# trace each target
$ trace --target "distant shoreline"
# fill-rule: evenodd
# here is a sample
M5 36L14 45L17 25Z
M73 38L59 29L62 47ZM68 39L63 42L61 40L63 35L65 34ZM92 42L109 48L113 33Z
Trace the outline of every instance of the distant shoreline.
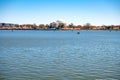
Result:
M51 29L43 29L45 30L41 29L0 29L0 30L4 30L2 31L7 30L12 30L10 31L16 30L20 30L21 32L21 30L25 31L28 30L41 31L120 31L120 30L91 30L93 29L88 30L82 29L84 30L73 30L75 29L71 30L59 30L55 29L57 30Z

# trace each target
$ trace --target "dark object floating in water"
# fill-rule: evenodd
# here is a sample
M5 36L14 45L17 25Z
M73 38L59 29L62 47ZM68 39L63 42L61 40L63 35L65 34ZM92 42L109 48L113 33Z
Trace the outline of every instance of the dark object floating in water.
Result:
M80 32L77 32L77 34L80 34Z

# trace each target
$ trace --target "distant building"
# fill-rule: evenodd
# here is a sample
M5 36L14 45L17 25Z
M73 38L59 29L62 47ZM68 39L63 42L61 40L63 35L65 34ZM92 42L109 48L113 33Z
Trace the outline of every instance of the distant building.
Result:
M59 26L58 25L56 22L52 22L52 24L51 22L49 28L51 29L55 29Z
M113 30L120 30L120 25L115 25L117 26L113 26Z
M65 24L63 25L66 26L66 23L60 20L58 20L56 21L57 25L61 24Z
M67 24L62 21L58 20L55 22L50 23L49 27L50 29L54 29L58 28L59 25L64 24L64 26Z
M0 29L16 29L20 26L18 24L6 23L0 23Z
M18 24L6 23L0 23L0 26L20 26Z
M6 23L0 23L0 26L12 26L14 24Z
M33 25L31 24L25 24L21 25L22 29L32 29Z

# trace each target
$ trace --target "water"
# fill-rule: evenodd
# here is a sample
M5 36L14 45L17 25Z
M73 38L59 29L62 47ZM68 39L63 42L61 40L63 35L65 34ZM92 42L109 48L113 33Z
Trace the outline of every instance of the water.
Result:
M77 34L77 31L33 31L35 30L27 31L17 31L1 30L0 33L0 80L120 80L120 31L111 31L113 32L105 31L80 31L80 34Z

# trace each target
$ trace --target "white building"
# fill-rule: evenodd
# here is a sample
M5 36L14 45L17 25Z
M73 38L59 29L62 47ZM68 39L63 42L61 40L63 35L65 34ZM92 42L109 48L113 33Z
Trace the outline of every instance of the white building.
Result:
M62 21L58 20L55 22L50 23L50 28L55 29L61 24L62 24L66 25L67 24Z

